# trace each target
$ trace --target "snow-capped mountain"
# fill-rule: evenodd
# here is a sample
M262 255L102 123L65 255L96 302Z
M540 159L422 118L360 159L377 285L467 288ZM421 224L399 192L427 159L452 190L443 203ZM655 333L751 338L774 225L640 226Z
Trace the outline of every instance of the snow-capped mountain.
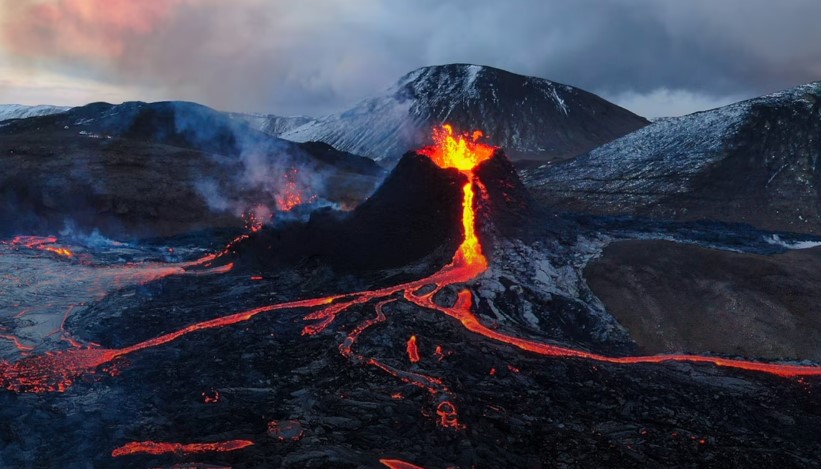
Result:
M816 82L773 94L712 110L675 118L663 119L568 162L526 171L525 180L532 189L559 209L607 214L634 214L686 220L705 219L749 223L763 228L810 232L821 232L821 169L817 163L821 154L821 82Z
M33 106L14 104L0 104L0 121L11 119L16 119L55 114L67 111L72 108L67 106L37 105Z
M381 94L363 101L347 111L317 119L282 133L280 137L296 141L323 141L343 150L372 157L378 161L390 163L407 151L430 143L431 127L447 122L464 131L482 130L490 143L500 146L513 158L551 159L572 157L647 125L645 119L583 90L543 79L518 75L491 67L461 64L452 64L420 68L402 77L399 82Z
M251 127L259 131L266 133L270 135L277 136L313 121L315 119L305 116L280 116L272 114L246 113L233 113L227 113L231 118L243 121Z

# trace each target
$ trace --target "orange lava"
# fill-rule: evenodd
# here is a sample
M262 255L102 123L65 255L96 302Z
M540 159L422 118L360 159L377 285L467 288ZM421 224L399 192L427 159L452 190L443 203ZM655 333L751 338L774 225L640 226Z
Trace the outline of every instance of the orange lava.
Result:
M24 344L18 337L10 334L0 334L0 339L11 341L14 345L20 352L25 353L32 351L35 347Z
M401 460L395 459L380 459L379 462L385 466L391 469L425 469L424 467L409 463Z
M436 412L440 419L439 424L444 428L448 428L460 430L465 428L465 426L459 422L456 408L454 404L449 401L442 401L437 407Z
M157 442L151 441L131 442L117 448L112 451L112 456L115 457L138 454L146 454L157 455L171 453L178 455L182 455L212 452L227 452L239 450L254 445L253 441L245 440L230 440L222 442L183 444L179 443Z
M408 357L411 363L416 363L420 361L420 358L416 342L417 340L415 335L410 337L407 343L406 349L407 351Z
M289 211L299 205L312 202L316 200L317 196L313 195L307 197L303 194L307 189L304 185L299 183L298 171L295 167L285 173L285 178L284 182L280 188L279 193L274 196L276 204L277 210L282 211Z
M31 249L41 250L54 253L61 256L71 258L73 257L73 252L66 248L52 245L57 243L57 238L52 236L47 237L33 236L17 236L11 240L11 244L25 247Z
M446 124L433 130L433 137L434 145L421 149L419 153L427 156L439 166L443 168L455 168L461 171L471 171L482 162L491 158L496 148L477 141L484 135L481 131L474 131L471 136L465 135L454 136L454 131L452 125Z

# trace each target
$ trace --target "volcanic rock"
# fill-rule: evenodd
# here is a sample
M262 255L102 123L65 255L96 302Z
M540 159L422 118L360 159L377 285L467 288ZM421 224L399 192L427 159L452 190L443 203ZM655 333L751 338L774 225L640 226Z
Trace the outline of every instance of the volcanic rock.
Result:
M242 206L274 206L270 186L279 185L278 175L289 168L299 168L316 181L314 196L345 205L356 204L369 194L384 172L370 159L338 151L323 143L297 144L278 139L252 129L248 125L206 107L191 103L172 102L150 103L131 102L118 105L95 103L51 115L6 121L0 128L0 157L4 170L0 176L0 234L37 233L52 234L62 229L67 220L87 232L96 227L105 234L122 238L172 235L197 229L225 226L241 227L243 223L229 201L239 201Z
M462 188L467 179L455 169L442 169L425 156L410 151L402 158L383 183L367 200L350 213L321 210L314 213L308 223L289 223L255 234L237 249L253 265L269 268L280 262L292 264L310 259L342 271L355 271L391 268L403 266L433 254L440 266L448 261L462 240ZM531 206L530 196L503 151L497 150L493 157L480 165L475 171L478 180L487 191L488 199L478 202L480 228L491 223L502 234L514 232L526 223Z
M461 240L461 187L466 180L457 170L442 170L427 157L413 153L407 153L374 193L354 210L348 213L326 210L315 211L307 223L287 223L277 227L264 229L239 246L238 251L243 258L268 270L281 262L292 264L310 259L321 264L326 264L343 271L371 270L402 266L420 259L438 250L442 262L451 255Z
M810 233L821 233L821 165L817 164L821 153L821 81L720 108L676 118L664 119L594 150L572 161L525 172L525 182L540 200L559 210L611 215L626 214L677 220L712 220L750 224L763 229Z
M798 250L770 256L722 251L666 241L635 240L613 243L605 249L602 257L588 265L584 273L592 289L646 353L709 352L776 359L803 359L820 360L821 322L816 310L821 300L817 279L821 274L821 248Z

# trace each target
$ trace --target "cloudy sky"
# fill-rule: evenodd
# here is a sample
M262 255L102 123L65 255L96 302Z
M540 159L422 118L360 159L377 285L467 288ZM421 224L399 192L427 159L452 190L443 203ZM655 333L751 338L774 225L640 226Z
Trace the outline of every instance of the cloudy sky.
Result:
M0 0L0 103L76 105L96 101L185 99L227 110L316 115L342 110L359 100L393 84L401 75L421 66L457 62L490 65L585 88L647 117L683 114L821 79L821 1L813 0L354 0Z

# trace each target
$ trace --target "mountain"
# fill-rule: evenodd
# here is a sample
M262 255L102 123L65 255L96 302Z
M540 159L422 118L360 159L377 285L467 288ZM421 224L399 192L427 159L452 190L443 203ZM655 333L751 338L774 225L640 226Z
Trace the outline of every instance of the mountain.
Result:
M39 105L32 106L13 104L0 104L0 121L48 115L64 112L72 108L71 107L65 106Z
M238 113L235 112L227 114L232 118L243 122L255 129L270 135L277 136L298 127L313 121L315 119L305 116L280 116L272 114L246 113Z
M392 163L408 150L429 144L431 127L447 122L464 131L482 129L491 144L503 147L512 159L560 159L572 157L647 125L649 121L581 89L538 78L523 76L487 66L453 64L420 68L407 74L393 86L377 96L365 100L348 110L309 122L280 134L282 138L301 142L315 140L326 142L339 149L372 157L379 162Z
M98 228L109 235L127 236L170 235L210 226L242 226L241 214L261 206L274 211L282 208L277 200L285 194L309 201L353 206L369 194L384 172L370 159L337 150L323 142L296 143L272 137L209 107L187 102L128 102L118 105L94 103L57 114L8 121L0 127L0 157L4 170L0 175L0 233L54 233L69 219L84 229Z
M821 233L821 169L817 163L821 154L821 81L720 108L676 118L663 119L568 162L525 171L524 178L540 199L560 210L606 214L626 214L680 220L697 220L702 219L750 224L764 229L811 233Z

